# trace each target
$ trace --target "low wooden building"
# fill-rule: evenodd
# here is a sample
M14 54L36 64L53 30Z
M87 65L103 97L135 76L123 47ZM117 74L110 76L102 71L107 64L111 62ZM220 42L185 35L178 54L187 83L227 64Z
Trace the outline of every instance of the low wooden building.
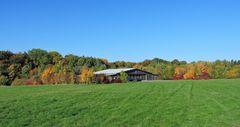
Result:
M100 71L93 73L96 75L105 75L108 79L108 80L112 81L113 80L119 79L120 74L121 72L125 72L128 76L128 81L134 81L151 80L156 80L160 77L158 75L145 71L139 69L133 68L123 68L119 69L109 69Z

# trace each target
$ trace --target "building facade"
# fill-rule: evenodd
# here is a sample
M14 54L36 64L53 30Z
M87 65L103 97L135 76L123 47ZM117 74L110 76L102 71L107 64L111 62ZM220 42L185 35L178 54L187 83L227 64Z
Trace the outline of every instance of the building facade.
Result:
M93 73L97 76L98 75L105 75L108 79L108 80L112 81L113 80L119 79L120 73L123 72L124 72L129 76L127 77L128 81L134 81L151 80L156 80L160 77L158 75L145 71L139 69L133 68L123 68L121 69L109 69L100 71Z

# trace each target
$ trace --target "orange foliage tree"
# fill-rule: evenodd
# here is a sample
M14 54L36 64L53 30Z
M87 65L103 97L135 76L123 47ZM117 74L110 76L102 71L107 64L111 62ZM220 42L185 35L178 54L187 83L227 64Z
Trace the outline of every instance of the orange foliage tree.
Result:
M212 65L210 63L204 62L199 62L195 64L196 68L196 78L199 79L210 79L210 75L212 71Z
M183 77L186 71L187 70L183 67L179 67L181 66L175 68L174 76L174 80L179 80L185 78Z
M53 67L49 67L43 71L40 77L43 84L54 84L55 83L54 78L54 72Z
M183 79L196 79L196 73L194 65L189 65L187 68L187 70L183 77L185 78Z

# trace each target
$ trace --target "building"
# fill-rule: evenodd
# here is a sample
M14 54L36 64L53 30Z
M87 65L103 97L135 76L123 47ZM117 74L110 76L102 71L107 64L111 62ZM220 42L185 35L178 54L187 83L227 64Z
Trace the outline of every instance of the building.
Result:
M120 69L109 69L95 72L94 74L97 76L99 75L103 75L107 77L110 81L114 80L119 79L120 73L123 72L127 73L128 77L128 81L135 81L150 80L154 80L158 79L159 76L155 74L145 71L139 69L131 68L122 68Z

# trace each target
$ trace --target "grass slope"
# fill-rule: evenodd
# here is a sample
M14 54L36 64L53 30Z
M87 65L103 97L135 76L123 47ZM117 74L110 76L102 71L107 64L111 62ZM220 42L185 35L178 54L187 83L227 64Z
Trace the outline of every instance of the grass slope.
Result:
M100 126L104 127L123 126L161 126L166 127L173 126L177 127L181 126L192 127L201 127L205 126L212 127L235 127L240 126L240 80L212 80L208 81L165 81L149 82L133 83L106 85L91 85L87 86L71 85L45 86L37 86L5 87L0 87L0 127L11 126L29 126L33 127L38 126Z

